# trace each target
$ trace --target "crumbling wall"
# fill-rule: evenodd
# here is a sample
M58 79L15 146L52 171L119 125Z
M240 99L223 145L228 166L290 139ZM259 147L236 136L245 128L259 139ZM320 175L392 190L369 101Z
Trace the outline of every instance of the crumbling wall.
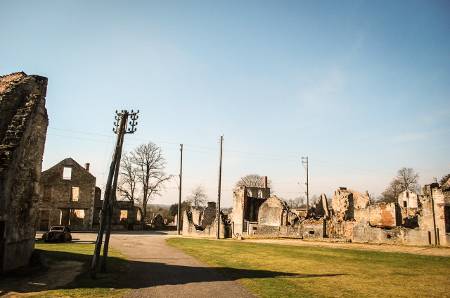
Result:
M182 217L183 219L182 234L185 236L203 237L208 238L213 238L217 236L217 219L215 216L211 225L205 226L197 225L193 223L191 210L185 210ZM220 229L219 233L221 238L228 237L229 222L228 224L225 220L226 218L221 212L220 217Z
M258 214L258 225L275 226L279 226L286 225L287 219L287 209L284 203L280 199L275 196L269 198L260 206Z
M96 178L84 167L71 158L67 158L41 173L40 185L41 197L39 203L39 210L40 210L38 228L44 228L46 222L49 227L53 225L67 225L73 230L87 230L92 228L93 223L96 193L99 195L96 189ZM49 214L49 218L45 217Z
M232 233L234 237L239 237L243 235L248 233L247 226L248 228L248 222L256 222L258 219L258 215L259 207L264 203L266 199L270 197L270 188L248 187L240 187L233 191L234 202L233 207L233 211L230 216L231 223L232 229Z
M404 190L406 191L401 192L398 197L398 203L400 207L407 208L418 208L418 199L419 201L418 194L416 193L408 190Z
M375 227L390 228L395 227L399 225L397 222L399 211L397 204L393 203L379 203L377 204L371 205L368 207L369 211L369 224Z
M447 219L445 210L450 208L450 191L441 187L436 183L428 185L424 186L422 191L423 195L419 197L421 208L419 218L419 229L429 234L429 239L432 244L447 246L450 246L450 231L446 231L446 219Z
M257 238L278 238L282 237L295 238L302 238L299 226L276 226L260 225L257 223L248 223L248 233L244 235L244 237Z
M216 217L217 208L216 207L216 203L214 202L208 202L207 205L207 207L203 210L202 217L200 224L203 228L204 227L212 225Z
M354 220L358 221L363 220L366 218L365 210L368 206L370 201L369 193L362 194L356 191L350 190L344 187L342 187L336 190L332 199L332 207L334 214L338 219L343 220Z
M303 239L321 239L327 236L326 227L326 220L324 219L318 219L320 220L312 219L308 219L304 221L303 221L300 227L300 233Z
M48 121L47 112L45 106L45 100L47 84L47 78L36 76L29 76L22 72L0 77L0 211L0 271L4 272L27 264L34 247L36 214L36 205L39 199L39 182Z
M290 210L279 198L273 197L262 199L247 196L258 194L257 189L249 191L244 188L235 192L232 227L234 236L267 238L282 237L309 239L318 239L329 238L333 241L343 241L367 243L418 245L433 245L450 246L450 187L446 187L448 183L443 186L433 184L425 186L416 208L414 194L404 192L398 201L403 203L405 195L409 200L404 207L397 203L372 203L368 193L362 193L342 187L334 192L330 209L326 196L321 194L320 199L307 210L303 209L296 209ZM252 214L258 214L257 220L252 219ZM258 211L254 209L259 206Z
M326 195L325 194L321 194L318 201L312 206L310 208L308 213L308 217L321 218L321 217L328 218L330 217L330 212Z

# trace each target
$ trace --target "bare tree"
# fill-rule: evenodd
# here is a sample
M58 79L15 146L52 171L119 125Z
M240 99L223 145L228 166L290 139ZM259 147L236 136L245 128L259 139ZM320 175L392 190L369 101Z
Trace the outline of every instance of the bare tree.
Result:
M197 186L194 190L193 188L191 195L190 194L187 198L187 201L191 203L192 206L197 207L204 206L207 200L207 196L202 186Z
M172 178L170 175L166 175L164 171L166 164L166 162L162 154L161 148L151 142L141 145L131 152L131 162L135 165L137 181L138 181L142 188L143 222L144 224L147 213L147 202L153 197L160 194L161 191L165 182Z
M301 196L297 197L293 199L290 199L286 200L287 205L291 208L300 208L307 205L304 204L305 198Z
M393 179L388 187L382 194L381 201L386 202L396 202L399 194L406 190L414 191L418 191L420 187L418 183L419 174L415 172L412 168L402 168L397 172L397 176Z
M264 187L264 177L256 174L250 174L243 177L235 184L235 188L238 188L242 186L251 187L260 187L260 188ZM269 179L268 184L269 189L271 186L271 182Z
M441 178L440 183L441 186L444 186L450 179L450 174L449 174L445 175L445 176Z
M130 201L134 205L136 199L137 201L136 193L137 175L137 171L135 166L133 162L132 155L129 153L125 153L122 158L120 168L120 178L118 187L118 191L122 197L124 197Z

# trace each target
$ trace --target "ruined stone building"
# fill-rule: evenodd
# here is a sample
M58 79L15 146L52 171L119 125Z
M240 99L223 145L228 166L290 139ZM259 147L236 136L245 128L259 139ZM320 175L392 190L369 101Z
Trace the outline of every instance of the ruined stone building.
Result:
M206 207L192 207L188 209L184 210L184 213L182 217L183 221L182 227L183 235L187 235L201 237L216 237L217 233L217 226L218 222L216 214L217 210L216 203L214 202L208 202ZM230 226L226 214L225 216L221 211L220 216L220 237L231 237L229 229Z
M242 235L248 232L248 223L253 223L258 222L259 210L260 206L270 197L270 188L267 187L267 179L265 179L265 184L263 188L255 187L240 187L234 191L234 197L233 210L231 216L232 231L233 235Z
M115 202L113 211L112 222L112 230L138 230L142 229L141 223L142 215L142 209L136 206L130 201L119 201L121 200ZM96 204L96 213L94 227L98 226L99 213L101 209L102 201Z
M233 237L289 237L307 239L333 239L337 241L415 245L433 245L450 246L450 187L436 183L424 186L421 195L407 191L400 194L396 203L373 203L368 193L362 193L342 187L335 191L329 207L327 197L323 194L318 201L312 205L306 214L297 210L291 210L281 199L270 195L270 189L264 188L249 188L243 187L234 191L234 207L230 219L230 223Z
M435 183L423 187L421 194L408 191L402 192L395 203L373 202L367 192L363 193L343 187L338 188L334 193L330 204L324 193L308 210L298 209L292 209L281 199L271 194L267 184L263 187L238 187L234 192L233 210L228 216L224 216L221 211L221 237L264 237L285 237L305 239L325 239L336 241L414 245L433 245L450 246L450 180L442 185ZM184 213L183 234L188 235L207 237L215 237L217 224L215 203L211 202L207 208L192 208Z
M48 120L45 104L45 100L47 85L47 78L39 76L29 76L21 72L0 77L0 211L0 272L8 271L27 264L34 248L35 234L35 223L37 211L37 203L39 199L39 184Z
M71 158L67 158L42 173L40 183L41 195L41 199L39 203L39 214L37 224L38 229L45 230L54 225L63 225L67 226L73 230L93 230L97 229L99 225L100 213L103 202L101 198L101 192L100 188L96 186L96 177L89 172L90 163L86 163L84 167ZM113 211L112 222L112 229L117 230L134 229L135 225L139 224L141 215L140 208L136 207L129 201L116 201Z
M39 203L38 229L43 230L47 230L54 225L63 225L68 226L74 230L86 230L91 229L94 222L94 212L95 208L101 207L100 199L101 195L101 190L96 185L96 178L89 171L89 162L83 167L71 158L67 158L42 173L40 183L41 195L41 199ZM95 216L99 216L97 212Z

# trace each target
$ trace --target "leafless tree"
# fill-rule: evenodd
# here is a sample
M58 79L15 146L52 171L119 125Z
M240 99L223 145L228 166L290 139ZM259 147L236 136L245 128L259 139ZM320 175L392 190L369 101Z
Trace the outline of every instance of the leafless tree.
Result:
M164 171L166 165L166 161L162 154L161 148L151 142L140 145L131 152L131 163L135 166L137 181L142 188L143 223L147 214L147 204L150 199L155 196L160 195L160 193L163 188L164 183L173 177L166 174Z
M445 175L445 176L441 178L440 182L441 186L445 186L443 185L445 184L449 181L450 177L450 174L449 174ZM448 186L447 184L446 186Z
M250 174L243 177L235 184L235 188L238 188L242 186L251 187L264 187L264 177L256 174ZM269 189L271 186L271 182L269 179L268 184Z
M412 168L402 168L397 172L397 176L393 179L388 187L382 194L381 201L386 202L396 202L399 194L406 190L415 191L419 191L419 186L418 182L419 174L415 172Z
M125 153L122 158L120 168L120 178L118 187L118 191L122 197L124 197L130 201L133 205L137 199L136 187L137 181L137 173L136 168L133 162L132 155L129 153Z
M300 208L304 206L305 206L304 202L306 199L304 197L300 196L293 199L290 199L286 200L287 205L291 208Z
M204 206L207 200L207 196L202 186L197 186L194 190L193 188L191 195L190 194L187 198L187 200L192 206L197 207Z

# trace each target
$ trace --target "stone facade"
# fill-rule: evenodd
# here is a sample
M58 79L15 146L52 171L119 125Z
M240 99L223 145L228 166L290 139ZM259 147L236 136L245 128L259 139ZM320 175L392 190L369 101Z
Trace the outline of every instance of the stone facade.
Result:
M264 188L239 188L234 193L234 208L231 214L230 221L232 236L237 238L246 237L284 237L308 239L328 239L332 241L342 241L368 243L377 243L415 245L433 245L450 246L450 187L434 183L424 187L420 195L410 192L402 192L398 199L398 203L373 203L368 193L362 193L342 187L336 190L332 198L330 207L324 194L308 211L297 209L291 210L281 199L270 195L270 189Z
M234 191L234 199L233 210L230 217L232 224L232 234L238 237L243 234L247 232L249 222L258 222L258 216L259 208L270 196L270 188L266 187L262 188L254 187L240 187Z
M403 208L418 208L418 194L417 194L414 192L407 190L404 191L399 194L398 199L398 204Z
M38 230L48 230L51 226L58 225L64 225L69 227L73 230L91 230L94 220L94 209L95 201L100 202L101 191L96 185L96 178L89 171L89 164L83 167L71 158L67 158L42 173L40 182L41 196L39 203L39 214L37 224Z
M130 201L115 201L114 204L111 230L141 230L142 228L141 222L142 216L142 212L140 208L136 206ZM96 197L94 205L95 205L94 217L93 222L93 228L97 229L99 225L100 215L101 210L103 201Z
M47 85L47 78L39 76L29 76L22 72L0 77L0 217L0 272L5 272L27 264L34 248L35 234L36 206L39 199L39 184L48 120L47 112L45 106L45 100Z
M184 210L182 218L183 219L182 230L183 235L188 236L204 237L213 238L217 236L217 218L216 214L217 210L216 203L214 202L209 202L206 208L197 207L195 208L191 208L188 210ZM220 229L219 233L221 238L225 238L230 237L230 225L227 216L220 212ZM193 216L196 216L195 221Z
M273 196L264 201L259 208L258 215L258 224L268 226L283 226L287 224L288 218L288 209L285 203L281 200L275 196Z

